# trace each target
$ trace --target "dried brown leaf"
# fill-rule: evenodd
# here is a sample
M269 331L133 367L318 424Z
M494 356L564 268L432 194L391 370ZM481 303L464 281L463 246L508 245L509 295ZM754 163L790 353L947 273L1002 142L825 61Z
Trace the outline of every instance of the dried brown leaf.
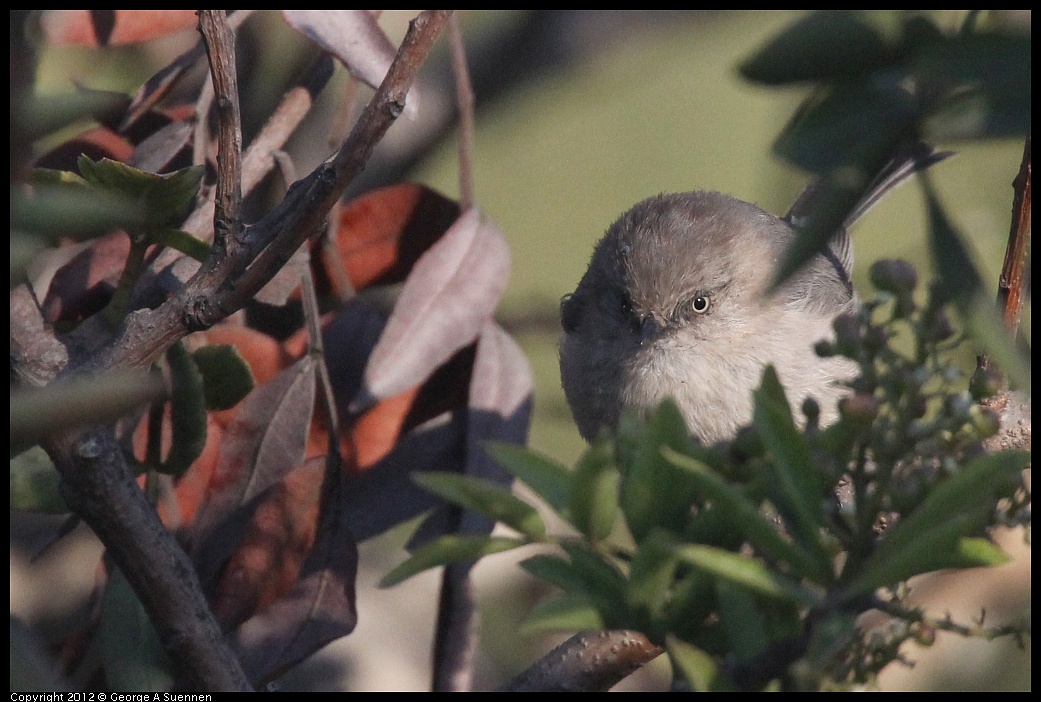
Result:
M285 478L284 484L295 483L296 504L285 504L295 514L294 521L300 521L299 514L306 512L308 521L303 525L316 524L317 528L302 566L296 571L292 586L270 605L260 609L230 635L230 642L242 661L248 677L256 684L269 680L331 641L351 633L357 620L355 604L355 578L357 567L357 549L354 539L339 517L340 499L344 489L341 472L331 470L323 456L309 461ZM320 516L311 505L321 505ZM332 485L326 483L333 475L336 482ZM289 554L294 562L300 554Z
M282 10L283 16L287 23L341 61L351 74L374 89L381 83L396 54L396 48L380 27L369 10ZM411 119L415 117L418 101L415 86L408 93L404 114Z
M311 424L315 393L315 366L311 356L305 356L264 385L258 387L245 398L225 432L207 498L199 510L192 531L195 561L203 584L207 583L237 546L240 533L249 517L248 503L280 480L303 461Z
M396 395L419 384L458 350L474 341L493 312L506 286L509 268L509 250L504 237L495 225L481 216L478 210L472 209L462 215L435 245L419 258L406 282L380 339L372 353L365 372L363 386L351 405L351 412L362 412L381 399Z

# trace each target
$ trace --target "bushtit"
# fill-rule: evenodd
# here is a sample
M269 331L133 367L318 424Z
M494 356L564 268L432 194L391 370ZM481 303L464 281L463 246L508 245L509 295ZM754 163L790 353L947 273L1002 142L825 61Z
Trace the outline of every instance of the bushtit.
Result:
M615 427L622 409L647 410L669 396L675 399L691 432L705 444L729 439L753 417L752 391L759 385L764 367L773 363L795 409L810 395L820 404L822 424L836 417L836 404L855 368L848 359L817 357L813 344L832 335L832 321L840 314L854 311L858 304L850 281L852 250L845 227L835 234L827 251L817 255L775 292L768 292L778 262L796 234L793 228L813 205L813 188L804 193L783 219L722 193L700 191L656 196L640 202L613 223L596 246L588 268L574 292L562 300L561 376L563 388L581 435L590 441L602 427ZM920 144L897 159L877 178L876 185L846 222L846 227L888 190L911 174L947 156Z

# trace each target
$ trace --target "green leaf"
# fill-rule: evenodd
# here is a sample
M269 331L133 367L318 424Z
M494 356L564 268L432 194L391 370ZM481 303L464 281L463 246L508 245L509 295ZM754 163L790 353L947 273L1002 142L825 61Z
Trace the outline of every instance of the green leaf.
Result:
M816 12L794 23L740 65L739 71L748 80L769 85L782 85L797 82L842 79L861 75L888 65L896 58L896 50L881 32L860 14L852 11L832 10Z
M12 391L10 399L10 436L12 453L32 446L51 433L79 426L86 426L114 420L149 402L163 397L165 391L161 377L144 371L109 371L101 375L56 382L39 389Z
M530 488L551 507L562 515L566 512L570 501L572 478L570 471L559 463L527 448L515 444L500 442L489 442L485 444L486 449L501 466Z
M201 263L206 260L210 252L210 245L206 243L185 231L174 229L161 228L151 232L151 238L153 242L176 250L188 256Z
M413 474L412 479L426 489L457 505L470 509L508 526L536 541L542 540L546 533L546 528L540 516L535 508L513 495L509 490L491 481L463 475L452 472L425 472Z
M634 436L635 443L629 456L623 458L620 468L622 474L621 505L630 531L636 540L640 541L656 526L676 533L682 533L695 504L696 492L695 486L685 473L664 459L660 450L666 446L682 453L694 453L695 446L682 415L674 401L666 399L650 416L642 432Z
M207 409L215 410L225 410L235 406L254 389L254 379L249 366L234 345L220 344L201 347L192 353L192 358L203 377Z
M815 174L829 174L837 183L852 191L866 188L889 159L896 145L910 134L918 117L917 105L912 96L898 84L884 85L860 83L834 85L818 91L803 103L775 141L773 148L778 155L798 167Z
M81 174L88 183L101 190L120 193L142 204L146 218L145 226L150 229L174 227L180 224L194 208L199 188L205 169L201 166L191 166L163 175L146 172L114 160L103 158L96 162L81 154L77 162Z
M896 584L916 574L944 568L985 566L991 563L972 560L974 551L963 552L960 541L964 537L972 535L985 526L995 492L1029 464L1029 453L1017 451L1004 451L982 455L966 463L959 471L933 488L918 507L888 531L847 590L854 596L872 591L876 588Z
M813 580L823 585L830 583L833 579L831 568L822 568L820 562L809 555L797 545L783 537L775 525L764 516L757 505L715 473L704 463L666 448L662 450L665 458L682 470L688 471L703 496L717 505L719 512L732 530L743 535L756 551L765 556L791 565L799 575Z
M668 602L679 564L674 550L675 541L667 532L654 531L639 546L630 563L630 568L627 591L627 601L631 609L645 613L651 621L659 619Z
M919 533L917 539L906 548L894 553L892 549L885 549L883 557L877 552L864 563L860 575L844 590L848 599L853 599L870 593L881 587L891 587L917 575L945 569L983 567L1003 564L1011 560L1001 549L983 539L965 536L985 528L990 512L984 508L973 512L960 514Z
M475 560L485 556L514 549L528 544L526 540L504 537L446 535L425 544L414 552L411 557L394 568L382 578L379 584L381 588L391 587L426 570L458 561L466 561Z
M86 119L118 109L124 109L130 100L128 96L114 92L82 89L76 92L57 95L34 95L22 102L17 109L12 109L13 126L21 133L20 138L27 138L30 142L52 133L81 120Z
M204 384L202 375L182 343L177 342L166 351L171 375L171 447L165 461L156 467L159 471L175 476L181 476L203 452L207 436L207 416Z
M1032 56L1030 36L992 33L969 33L930 42L914 55L912 70L924 93L944 96L926 124L927 136L934 140L1028 137L1031 130L1031 66Z
M584 583L585 593L601 614L608 626L612 628L626 626L628 621L628 612L625 601L626 589L626 581L620 571L603 555L590 549L582 543L568 541L560 544L570 558L575 575Z
M161 692L170 690L174 681L168 669L169 663L154 627L140 602L123 575L118 569L113 569L108 584L102 597L98 633L107 682L115 692Z
M678 671L687 681L693 690L698 692L719 691L727 691L731 689L719 666L713 657L701 649L672 635L666 635L666 648L674 670Z
M529 611L521 625L518 634L525 636L553 631L588 630L601 630L605 628L604 620L586 596L575 594L567 594L541 602Z
M819 531L823 523L823 511L824 477L814 464L805 438L796 428L784 390L773 367L769 366L764 370L762 384L754 393L754 424L772 457L773 500L797 544L817 561L817 573L830 572L831 560L820 540Z
M597 542L606 539L611 533L618 511L620 474L614 461L610 444L606 441L600 440L593 443L578 461L572 482L572 489L570 501L570 512L571 520L575 527L592 541Z
M930 249L939 279L940 290L947 300L955 303L961 309L965 311L982 292L984 288L981 276L965 244L963 238L949 219L943 207L928 175L923 173L919 179L926 201L930 227Z
M684 562L760 595L789 602L812 606L819 605L823 598L819 593L782 574L775 572L755 559L739 554L712 547L699 545L676 546L676 554Z
M86 239L98 236L115 229L131 229L142 226L145 220L141 205L119 193L98 190L81 184L69 183L47 183L34 187L32 192L12 191L10 202L10 217L12 229L44 235L51 243L57 243L64 237Z
M736 662L750 661L762 653L768 644L767 634L762 616L759 611L757 600L746 589L735 586L725 580L720 579L715 582L719 609L720 623L728 644L728 649Z
M533 576L557 587L568 593L583 594L587 592L588 582L575 567L571 561L563 557L551 554L540 554L524 560L519 563L520 567Z
M10 506L12 510L41 512L51 514L64 514L70 511L60 493L60 475L50 458L42 448L35 446L10 459Z

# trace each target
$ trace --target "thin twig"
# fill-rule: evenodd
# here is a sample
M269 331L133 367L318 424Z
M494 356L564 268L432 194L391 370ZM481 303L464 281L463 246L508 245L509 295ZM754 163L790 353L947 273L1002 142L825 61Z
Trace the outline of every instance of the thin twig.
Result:
M242 136L239 110L240 108L235 60L234 36L228 25L225 10L199 10L200 28L205 41L217 109L217 138L218 142L217 171L214 222L214 247L233 252L241 245L244 229L240 216L242 193L241 181L242 169ZM211 260L219 259L220 255L211 256ZM226 258L234 258L233 253Z
M450 18L449 27L451 43L453 72L455 77L456 95L459 114L459 144L460 204L462 211L468 210L474 203L472 162L473 158L475 137L474 120L474 96L468 69L464 42L457 14Z
M1010 235L998 290L998 301L1003 313L1005 325L1013 336L1017 333L1024 303L1029 275L1029 258L1031 235L1031 140L1028 136L1025 142L1023 155L1019 172L1014 182L1014 197Z

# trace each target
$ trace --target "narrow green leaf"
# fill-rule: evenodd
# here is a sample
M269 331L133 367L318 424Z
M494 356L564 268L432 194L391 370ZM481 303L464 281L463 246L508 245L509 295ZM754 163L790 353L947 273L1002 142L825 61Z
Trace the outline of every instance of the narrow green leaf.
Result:
M996 546L991 544L987 547L982 547L986 540L965 535L976 533L987 524L989 510L981 509L974 512L960 514L918 533L917 538L904 549L896 552L891 549L877 551L864 563L859 576L844 590L850 599L868 594L881 587L891 587L917 575L945 569L983 567L1003 564L1010 559Z
M666 647L674 670L678 671L687 681L693 690L698 692L721 691L728 691L730 687L714 658L701 649L670 634L666 638Z
M12 191L10 198L10 220L12 229L39 234L47 237L48 241L55 244L65 237L88 239L118 228L130 229L141 226L146 219L141 205L121 194L99 190L80 184L50 183L35 187L30 194L17 190Z
M823 598L819 593L782 574L773 571L754 559L735 553L707 546L697 545L685 545L676 547L677 556L684 562L759 594L768 597L810 606L818 605Z
M207 424L206 401L203 377L192 358L181 342L177 342L168 349L167 355L171 376L171 418L172 436L171 447L166 459L157 469L164 473L176 476L183 474L202 453L207 437Z
M973 511L993 500L995 486L1006 485L1007 481L1029 465L1030 454L1022 451L1003 451L981 455L964 464L958 472L936 485L916 509L887 531L874 555L885 560L896 557L919 541L923 534L961 514Z
M192 357L203 378L207 408L213 410L221 410L233 408L252 391L255 384L251 369L235 346L228 344L220 344L201 347L192 353Z
M630 532L638 542L657 526L678 533L682 531L695 504L696 488L686 474L665 460L660 451L664 445L682 453L693 453L694 447L684 419L674 401L667 399L660 404L647 420L644 431L635 435L635 444L629 457L624 457L620 466L622 477L621 504Z
M566 512L570 501L572 477L571 473L565 466L534 451L515 444L500 442L489 442L485 444L486 449L501 466L530 488L551 507L562 515Z
M150 233L152 241L183 253L201 263L206 260L210 252L210 245L192 235L187 232L178 229L162 228L154 230Z
M98 633L107 682L115 692L164 692L170 690L174 682L173 677L168 671L169 664L155 629L143 607L119 569L114 568L102 598Z
M567 594L540 602L526 616L519 629L520 635L524 636L556 631L604 630L605 626L604 620L586 596L575 594Z
M754 424L772 457L773 491L775 505L782 515L793 537L800 547L818 562L817 572L831 571L831 560L820 540L819 531L823 523L823 509L824 477L814 464L805 438L796 428L784 390L773 367L769 366L764 370L762 384L754 393Z
M755 503L750 500L739 490L733 487L715 473L704 463L667 448L663 449L664 457L682 470L688 471L704 496L718 505L719 512L733 530L743 535L758 552L773 559L788 563L802 576L824 585L833 581L833 574L830 568L822 568L820 562L809 555L797 545L784 538L775 525L766 518Z
M413 474L412 478L422 487L459 506L470 509L508 526L536 541L543 539L546 533L545 525L535 508L513 495L510 491L491 481L450 472L425 472Z
M587 593L587 579L580 574L570 560L553 554L539 554L519 562L519 566L533 576L557 587L568 593L577 594Z
M426 570L458 561L466 561L478 559L484 556L514 549L528 544L526 540L504 537L446 535L427 543L415 551L410 558L394 568L382 578L379 584L381 588L390 587Z
M940 110L928 121L929 136L956 139L1006 138L1028 136L1031 129L1031 39L1028 33L1022 35L973 32L929 42L913 58L913 69L924 93L941 91L946 98L940 104Z
M618 513L620 474L615 464L610 445L605 441L595 441L579 460L573 477L570 510L571 521L578 530L594 542L602 541L610 535Z
M627 601L630 607L647 615L652 620L657 620L667 605L678 567L678 560L674 552L675 540L665 531L653 531L639 546L630 563L627 593Z
M42 388L12 392L10 396L10 437L12 453L28 448L53 432L75 427L113 421L148 402L161 398L165 394L162 379L146 371L135 370L131 371L112 371L101 375L57 382Z
M962 237L948 217L943 207L928 175L923 173L919 180L925 197L930 227L929 233L930 249L939 278L940 290L947 300L953 302L962 310L966 310L984 289L982 278Z
M748 590L734 585L722 578L715 582L721 626L728 643L728 649L736 662L750 661L762 653L767 646L768 640L763 618L759 611L755 598L751 596Z
M627 609L625 601L626 582L621 572L603 555L588 548L585 544L568 541L560 545L571 559L576 576L582 579L585 584L585 592L596 607L610 627L624 626L627 620Z
M35 446L12 458L10 462L10 506L12 510L41 512L51 514L64 514L70 511L60 493L60 476L52 461L42 448Z

